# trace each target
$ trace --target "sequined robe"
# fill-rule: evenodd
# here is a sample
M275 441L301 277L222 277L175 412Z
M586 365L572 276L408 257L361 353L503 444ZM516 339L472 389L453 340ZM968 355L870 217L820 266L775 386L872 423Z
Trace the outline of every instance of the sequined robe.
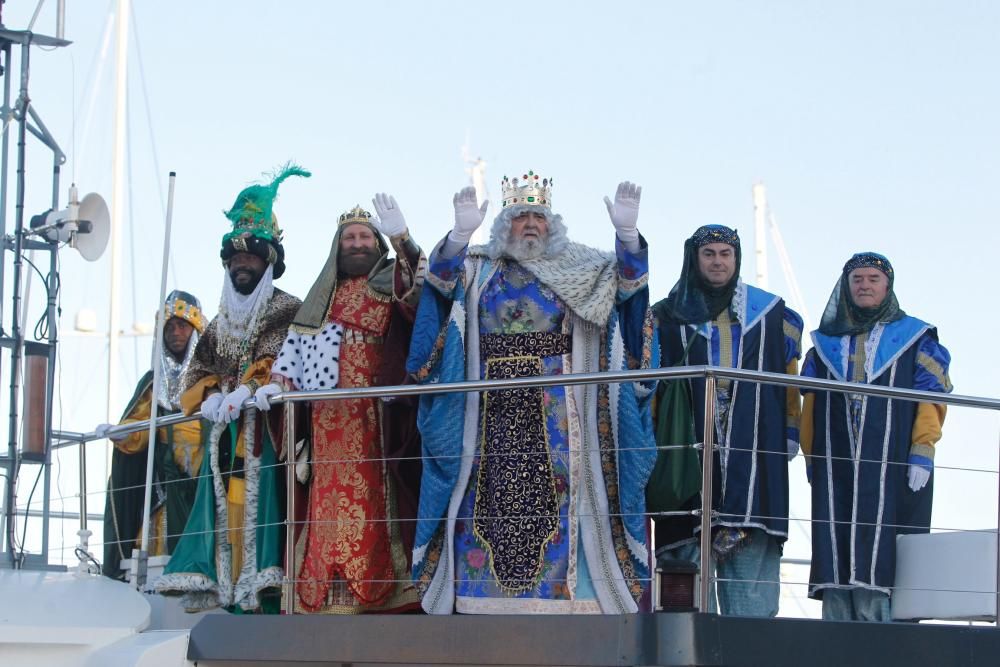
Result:
M419 600L409 574L420 473L420 446L414 398L348 399L297 403L296 421L302 436L297 438L296 532L295 543L296 612L347 614L419 610ZM327 299L327 315L319 327L293 324L272 370L272 381L289 390L318 390L404 384L404 364L427 263L418 245L407 235L391 239L397 257L383 260L377 280L362 276L332 280L329 297L311 290L316 299ZM331 253L339 252L339 236L334 238ZM316 284L324 284L329 277L321 273Z
M422 398L419 419L425 457L413 574L423 590L423 608L430 613L623 613L636 611L649 575L643 490L655 457L648 403L651 386L627 384L521 389L463 395L435 395ZM408 368L420 382L550 375L644 366L650 364L652 326L648 311L646 250L631 255L619 244L618 261L573 243L564 257L551 263L546 283L520 262L488 259L479 249L447 260L433 254L426 289L418 315Z
M182 537L162 577L154 584L158 592L185 594L181 604L193 610L218 606L253 611L262 609L262 597L267 597L266 611L277 611L280 585L284 575L282 564L284 540L284 473L277 466L277 454L264 421L255 409L246 409L239 419L229 424L214 424L208 439L208 448L200 470L194 507ZM223 350L218 346L219 317L214 318L199 341L191 363L183 377L181 403L186 414L194 414L210 391L232 392L241 384L262 385L269 381L272 363L280 350L288 328L302 301L276 288L260 319L259 330L253 335L242 355Z
M296 539L296 611L348 614L417 608L418 596L409 578L409 550L412 546L412 525L400 525L400 494L413 497L419 480L419 445L412 411L405 400L386 402L380 399L361 398L311 402L309 424L310 446L303 526ZM386 345L406 346L413 307L369 290L365 276L339 282L328 315L329 324L315 337L291 332L275 365L273 378L289 389L301 389L302 373L294 371L297 364L313 373L308 382L318 388L347 388L375 386L394 372L384 366ZM406 327L406 336L388 335L394 318ZM402 514L412 523L412 500ZM401 528L409 534L405 545Z

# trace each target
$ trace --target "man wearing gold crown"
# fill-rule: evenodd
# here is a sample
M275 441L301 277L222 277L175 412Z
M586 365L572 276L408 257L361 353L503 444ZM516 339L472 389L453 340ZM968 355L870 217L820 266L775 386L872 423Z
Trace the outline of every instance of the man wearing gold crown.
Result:
M196 346L193 359L183 378L181 404L188 415L200 410L203 417L215 422L209 437L192 514L164 575L154 585L158 592L185 594L181 604L189 611L217 606L240 611L278 611L283 574L283 499L278 492L280 471L276 466L277 454L263 419L254 408L240 409L270 377L271 368L301 301L272 285L285 269L281 231L271 210L280 184L290 176L310 176L309 172L288 165L267 185L253 185L243 190L227 214L234 228L222 238L221 256L226 272L219 311Z
M419 597L409 577L420 469L420 448L414 400L354 398L298 404L309 409L307 451L296 452L297 478L305 487L296 522L295 605L298 612L342 614L419 609ZM284 390L321 390L402 384L405 380L405 360L427 261L409 234L403 214L393 197L379 193L373 201L377 218L358 206L340 216L328 259L293 322L272 370L271 382L257 390L255 402L260 410L270 410L270 397ZM389 259L388 236L397 257Z
M413 570L428 613L636 613L650 577L644 489L656 455L648 404L652 385L623 383L509 389L482 393L428 395L421 398L419 418L424 460ZM455 227L433 252L412 338L408 370L421 383L555 375L648 367L652 360L652 327L648 304L646 244L636 229L641 188L625 181L619 186L614 202L604 199L616 232L615 255L569 241L563 220L551 208L551 181L529 172L520 179L503 179L503 208L494 221L488 246L466 248L485 215L486 203L478 207L472 187L454 196Z
M196 479L202 460L202 422L192 421L158 429L154 451L153 494L151 498L149 555L167 555L173 551L187 521L195 495ZM131 557L132 549L141 539L148 447L148 429L129 434L109 436L114 445L105 512L103 574L113 578L121 578L121 560ZM186 292L174 290L166 298L163 313L163 345L158 359L161 380L157 397L158 414L162 416L179 412L181 376L189 364L200 335L206 329L199 299ZM141 378L120 422L125 425L149 419L151 414L154 371L150 370ZM108 435L111 424L101 424L95 429L98 436Z

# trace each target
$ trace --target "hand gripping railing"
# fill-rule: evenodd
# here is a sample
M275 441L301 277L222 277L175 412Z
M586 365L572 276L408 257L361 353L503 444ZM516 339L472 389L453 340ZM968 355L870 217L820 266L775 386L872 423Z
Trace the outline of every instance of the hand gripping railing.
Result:
M699 611L707 611L713 577L711 573L711 535L714 457L707 454L718 449L714 436L715 387L718 380L722 379L906 400L1000 411L1000 399L819 379L777 373L707 366L703 365L622 371L615 371L415 385L386 386L316 391L287 391L270 398L271 404L286 403L286 442L290 452L286 459L287 489L287 522L290 527L294 511L294 403L304 401L411 396L457 392L492 391L505 389L703 378L705 382L704 443L694 446L702 450L702 507L694 513L701 517ZM53 430L54 448L86 443L100 438L93 432L79 433ZM149 420L111 428L102 438L149 430ZM173 425L197 419L201 416L175 414L156 418L157 426ZM294 562L294 529L288 528L286 542L286 563ZM286 611L294 612L293 574L288 573L285 580L290 592L286 598ZM81 498L86 494L86 468L80 467ZM81 529L86 530L87 515L81 511ZM248 399L243 408L253 408L254 402ZM997 568L1000 583L1000 555L998 555Z

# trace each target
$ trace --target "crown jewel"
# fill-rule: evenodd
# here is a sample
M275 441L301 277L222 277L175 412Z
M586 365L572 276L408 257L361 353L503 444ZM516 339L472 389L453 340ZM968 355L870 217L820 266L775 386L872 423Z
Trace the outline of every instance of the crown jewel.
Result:
M502 208L514 205L530 205L551 207L551 189L554 179L541 177L529 171L520 178L509 179L506 175L502 180Z
M340 215L338 223L338 227L343 227L352 224L363 224L371 226L371 220L372 214L357 205L354 208Z

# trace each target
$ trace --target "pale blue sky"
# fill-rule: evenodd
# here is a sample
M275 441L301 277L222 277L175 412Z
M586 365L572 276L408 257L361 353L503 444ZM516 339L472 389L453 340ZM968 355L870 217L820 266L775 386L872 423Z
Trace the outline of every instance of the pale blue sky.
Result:
M175 286L197 293L213 313L222 283L217 246L227 224L221 213L245 184L290 158L315 172L313 179L287 181L275 208L285 232L289 269L279 286L301 297L323 263L338 213L382 190L395 194L418 242L429 249L451 226L451 195L467 183L459 153L468 131L474 153L485 158L494 200L501 176L530 169L555 178L554 202L576 240L610 249L613 233L601 200L626 178L644 186L639 225L651 245L653 300L663 297L678 275L683 239L704 222L737 226L744 239L744 277L754 278L751 185L764 181L810 311L818 318L844 261L856 250L877 249L893 260L902 308L935 324L954 357L952 377L959 393L992 395L999 366L990 344L999 323L992 277L997 247L1000 169L999 4L983 1L787 2L549 2L529 4L461 2L137 2L135 12L160 173L155 173L134 41L130 66L133 216L124 242L126 279L122 321L149 320L157 299L163 216L159 195L170 169L178 172L174 238ZM111 2L68 2L68 50L33 53L31 94L40 114L71 155L65 178L110 197L112 50L102 70L95 69ZM941 471L935 524L971 527L996 525L996 478ZM64 345L64 397L82 396L84 379L97 372L85 400L64 409L64 427L83 430L100 420L106 350L94 339ZM938 465L997 468L997 416L952 411ZM90 265L64 254L64 327L84 305L107 317L108 258ZM36 150L29 161L29 210L46 208L49 160ZM149 356L145 340L136 351L127 345L120 383L126 395ZM22 0L3 7L7 27L23 28L36 4ZM40 16L36 31L53 33L55 1ZM771 247L771 290L787 292ZM130 243L138 273L130 270ZM72 369L66 356L83 357Z

